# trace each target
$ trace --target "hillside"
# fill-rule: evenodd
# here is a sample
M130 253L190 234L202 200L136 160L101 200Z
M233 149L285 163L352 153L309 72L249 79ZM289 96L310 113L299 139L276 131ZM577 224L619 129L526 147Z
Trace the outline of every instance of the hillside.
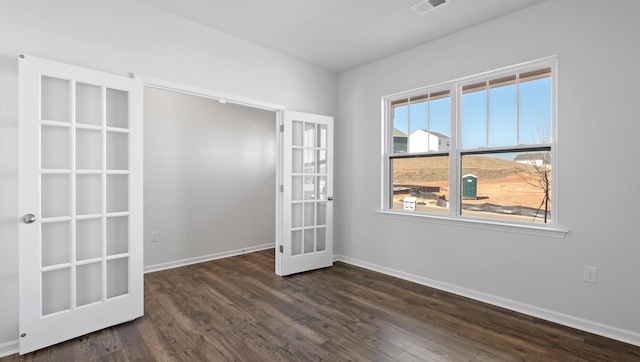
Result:
M467 200L463 201L470 204L489 203L507 206L523 206L535 208L539 207L544 195L543 189L531 185L537 184L539 180L534 167L514 161L481 156L467 156L463 161L462 175L471 174L477 176L477 192L478 200ZM448 183L449 171L448 158L442 157L395 159L393 173L394 185L435 186L441 187L437 195L449 200ZM403 195L394 195L395 200L401 200Z

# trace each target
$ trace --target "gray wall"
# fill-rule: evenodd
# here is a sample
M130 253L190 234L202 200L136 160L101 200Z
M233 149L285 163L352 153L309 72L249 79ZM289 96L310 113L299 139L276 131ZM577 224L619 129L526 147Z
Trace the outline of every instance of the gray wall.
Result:
M167 267L183 261L196 261L202 258L227 252L275 245L276 143L276 113L227 103L221 104L215 100L145 87L144 115L144 230L145 234L144 255L145 268ZM159 231L159 242L150 242L151 231Z
M125 76L134 73L271 103L285 105L288 109L335 116L337 112L337 75L333 73L171 15L135 1L123 0L97 1L71 0L1 0L0 6L0 109L0 297L0 355L16 349L18 336L18 291L17 178L18 156L17 146L18 95L17 74L18 55L22 53ZM167 234L159 227L161 241L156 245L158 249L168 247ZM159 251L152 260L165 261L165 251ZM184 255L196 252L195 248Z
M640 2L624 0L607 1L606 6L595 0L556 0L548 1L340 75L340 110L336 130L337 148L341 151L337 158L336 227L336 253L355 262L561 322L628 340L640 345L640 243L637 236L640 196L632 186L637 179L637 149L640 122L637 104L640 97L638 63L640 56L640 24L636 19L640 11ZM556 179L557 217L561 227L570 230L563 240L461 226L389 218L380 215L381 173L381 151L380 103L383 96L540 58L552 55L559 56L558 138ZM599 284L582 282L584 265L598 266Z

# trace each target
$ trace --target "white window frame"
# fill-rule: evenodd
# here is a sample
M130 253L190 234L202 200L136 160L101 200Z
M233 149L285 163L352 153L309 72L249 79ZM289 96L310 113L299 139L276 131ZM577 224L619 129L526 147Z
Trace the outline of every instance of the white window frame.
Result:
M557 142L558 137L557 116L557 57L554 56L506 67L450 81L382 97L382 180L381 206L378 213L385 217L416 221L460 226L563 238L567 231L559 228L557 197L558 193ZM390 171L393 148L393 109L392 102L403 99L446 90L450 90L451 100L451 148L446 151L433 151L411 154L416 157L423 156L449 155L449 214L434 214L400 210L391 208L393 176ZM523 73L543 68L551 68L552 80L552 117L551 121L552 137L550 144L518 145L502 147L486 147L474 149L460 149L458 145L461 139L461 105L462 87L468 85L515 74ZM551 188L555 194L551 199L551 208L553 215L549 224L526 223L488 218L474 217L462 214L461 203L461 160L462 154L503 151L529 151L549 147L551 151L551 165L553 172Z

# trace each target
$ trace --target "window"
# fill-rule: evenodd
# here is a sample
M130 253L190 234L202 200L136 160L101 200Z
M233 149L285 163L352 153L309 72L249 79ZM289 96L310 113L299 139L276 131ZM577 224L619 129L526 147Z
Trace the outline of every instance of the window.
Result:
M385 98L385 155L384 159L386 178L384 210L412 214L437 215L455 218L518 223L554 224L552 196L553 187L552 170L555 142L554 95L555 59L547 59L417 90ZM405 208L405 198L415 202L415 208Z

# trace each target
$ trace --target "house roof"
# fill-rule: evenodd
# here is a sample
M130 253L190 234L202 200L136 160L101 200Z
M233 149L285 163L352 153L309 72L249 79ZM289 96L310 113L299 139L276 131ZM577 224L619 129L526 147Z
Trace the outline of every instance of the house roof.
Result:
M414 134L419 131L421 131L435 136L441 139L449 140L450 138L450 137L437 132L433 132L433 131L430 132L423 129L419 129L415 131L411 134Z
M514 159L514 161L527 161L540 160L544 160L547 156L548 158L548 154L544 153L525 153L523 154L518 154Z
M393 137L409 137L406 134L396 128L393 128Z

